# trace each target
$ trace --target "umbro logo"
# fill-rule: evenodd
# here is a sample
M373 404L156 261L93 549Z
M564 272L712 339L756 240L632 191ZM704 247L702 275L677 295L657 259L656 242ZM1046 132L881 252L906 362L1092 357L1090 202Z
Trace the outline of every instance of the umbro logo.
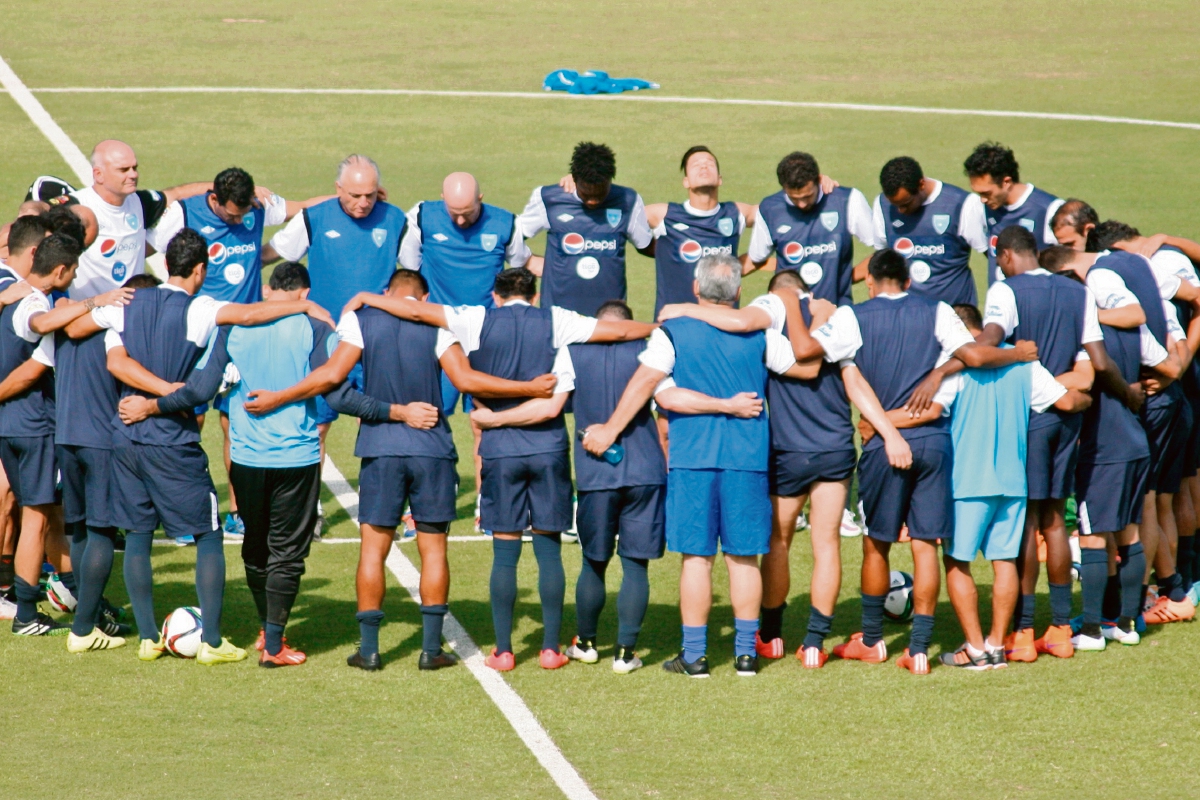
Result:
M444 242L448 240L447 236L441 233L435 233L432 238L439 242Z
M206 235L211 234L215 232L215 228L206 225L200 229L201 233Z
M335 230L327 230L324 235L328 238L333 239L340 238L340 234Z
M561 222L568 222L574 219L573 215L566 213L562 213L555 218Z
M781 225L776 228L776 234L785 234L791 230L791 225Z
M904 223L903 222L902 220L895 220L892 222L892 226L896 228L902 227Z
M675 230L679 231L683 231L689 229L689 226L685 223L679 222L672 225Z

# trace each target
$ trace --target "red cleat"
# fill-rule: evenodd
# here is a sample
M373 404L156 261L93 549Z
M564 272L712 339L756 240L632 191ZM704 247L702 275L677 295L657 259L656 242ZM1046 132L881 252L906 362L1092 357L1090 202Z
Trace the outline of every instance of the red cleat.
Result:
M1195 607L1185 600L1180 602L1171 601L1167 596L1163 595L1158 597L1151 608L1144 612L1144 619L1146 623L1155 625L1192 620L1195 616L1196 611Z
M881 663L886 661L888 657L887 649L883 640L878 641L874 646L868 647L862 643L863 635L860 631L853 634L849 642L833 647L833 654L839 658L851 660L859 660L868 663Z
M259 667L270 668L300 665L306 662L306 655L302 652L292 649L285 644L277 655L272 655L264 650L260 653Z
M802 646L796 653L796 658L802 662L805 669L815 669L823 667L828 659L828 655L822 648Z
M512 652L498 653L494 648L492 653L485 658L485 666L500 672L510 671L515 668L515 657Z
M263 652L265 649L265 633L264 629L260 628L254 647L255 651Z
M765 643L760 637L758 631L755 634L755 648L759 657L770 659L781 659L784 655L784 644L782 638L775 638Z
M548 648L541 651L539 658L540 665L543 669L552 670L560 668L569 663L569 659L566 655L561 653L556 649L550 649Z
M1074 647L1071 642L1072 633L1069 625L1049 626L1044 635L1033 643L1037 654L1044 654L1062 658L1071 658L1074 654Z
M922 654L910 655L908 648L905 648L903 655L896 662L898 667L906 669L913 675L929 675L930 668L927 654Z
M1007 635L1004 641L1005 660L1009 662L1013 661L1030 663L1036 661L1038 652L1035 645L1033 628L1026 628Z

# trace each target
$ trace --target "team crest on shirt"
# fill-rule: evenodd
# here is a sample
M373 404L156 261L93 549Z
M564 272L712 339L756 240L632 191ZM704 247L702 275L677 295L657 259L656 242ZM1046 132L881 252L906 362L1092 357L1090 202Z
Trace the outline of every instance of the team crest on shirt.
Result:
M498 243L498 235L490 233L485 233L480 235L480 246L485 252L489 252L493 251Z
M622 209L606 209L606 217L608 224L615 229L620 223L623 215Z
M137 230L139 226L138 216L132 213L125 214L125 221L128 227L133 230Z
M674 229L681 232L689 229L691 227L685 223L679 222L672 224L672 226Z
M730 218L723 218L718 221L718 230L722 236L728 237L732 235L734 230L734 221Z
M340 238L340 233L335 230L327 230L324 235L329 239L333 239Z
M837 228L839 221L839 214L836 210L829 212L822 212L819 217L822 225L827 231L832 232Z
M776 233L780 235L786 234L791 230L791 226L786 224L776 227Z
M1018 224L1023 228L1033 234L1035 226L1034 220L1027 218L1023 218L1018 220Z
M251 213L244 216L242 222L243 227L248 231L252 231L255 226L255 220L254 215L255 214Z
M371 234L373 242L375 243L377 247L381 247L387 236L387 231L382 228L374 228Z
M568 222L574 219L573 215L566 213L562 213L556 217L557 220L564 223Z
M939 235L946 233L950 223L950 215L946 214L935 214L932 218L932 226Z
M432 238L439 243L444 242L448 240L447 236L439 232L434 234Z

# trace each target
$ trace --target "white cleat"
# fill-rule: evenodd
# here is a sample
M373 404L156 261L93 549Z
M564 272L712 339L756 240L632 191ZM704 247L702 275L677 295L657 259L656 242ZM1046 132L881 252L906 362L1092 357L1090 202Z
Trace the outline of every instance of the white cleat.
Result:
M1104 636L1098 637L1092 637L1081 633L1071 637L1071 643L1076 651L1103 651L1106 646L1106 640Z
M593 643L582 640L577 636L572 639L570 646L566 649L565 654L568 658L584 663L593 664L597 662L599 658L598 653Z
M625 651L618 647L618 654L614 657L612 669L615 674L628 674L644 666L642 661L633 651Z
M1134 628L1127 632L1123 631L1116 625L1102 625L1102 635L1105 640L1114 641L1127 646L1133 646L1139 644L1140 640L1140 636Z
M16 604L4 597L0 596L0 620L11 620L15 618L17 609Z
M797 517L795 525L795 531L801 531L809 528L809 522L806 515L802 512Z
M863 529L855 520L853 513L848 509L844 509L843 517L840 526L840 536L847 538L853 538L863 535Z

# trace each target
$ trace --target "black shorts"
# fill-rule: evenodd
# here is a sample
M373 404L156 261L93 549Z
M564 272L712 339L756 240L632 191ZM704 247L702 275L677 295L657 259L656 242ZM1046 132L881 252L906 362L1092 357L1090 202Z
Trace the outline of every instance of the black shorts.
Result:
M528 527L545 532L560 532L570 529L572 521L572 486L568 451L511 457L484 458L482 463L481 526L486 530L502 532L519 532Z
M903 525L907 523L910 537L923 540L952 539L955 521L951 480L953 468L951 439L948 435L934 434L909 441L913 459L912 467L904 471L890 466L885 447L864 451L858 465L860 498L863 502L869 537L884 542L897 542Z
M58 478L53 435L28 437L8 437L0 439L0 461L3 465L18 506L54 505L60 502L57 486Z
M1175 425L1168 437L1157 482L1152 488L1159 494L1175 494L1179 492L1182 480L1186 473L1188 452L1194 423L1192 406L1185 400L1178 404L1178 412Z
M455 461L450 459L416 456L384 456L363 458L359 476L359 522L385 528L394 528L400 524L407 499L415 521L426 523L445 523L456 519L457 484L458 479Z
M1200 398L1189 398L1188 402L1192 413L1192 423L1184 456L1183 477L1188 478L1196 475L1200 466L1200 423Z
M1029 500L1064 499L1070 496L1074 491L1078 452L1078 439L1082 424L1082 413L1066 416L1054 415L1055 422L1035 428L1031 427L1028 432L1026 465L1028 494Z
M855 470L857 458L854 449L819 453L812 452L772 451L770 455L768 474L769 491L772 496L795 497L809 493L811 485L816 482L839 482L851 478Z
M71 445L56 445L56 455L61 481L65 523L84 521L90 526L100 528L111 526L111 509L109 496L112 452L108 449Z
M662 558L665 547L665 484L622 487L609 490L579 491L576 513L576 524L583 553L586 558L596 561L609 561L615 552L627 558L646 559Z
M1078 514L1081 534L1086 535L1117 532L1132 524L1141 522L1150 469L1150 458L1146 457L1129 462L1106 464L1081 463L1078 468L1077 485Z
M248 466L232 463L229 476L239 502L239 514L245 525L245 534L242 546L242 558L245 563L263 570L282 564L301 562L307 558L317 518L317 509L321 483L319 464L290 468L268 468Z
M114 436L116 443L112 452L112 470L110 482L111 514L113 526L136 532L152 531L161 523L168 536L198 535L217 530L219 526L218 500L208 469L208 458L198 443L169 446L146 445L125 440L123 436Z
M1171 395L1164 394L1157 397L1158 402L1152 406L1149 398L1141 416L1141 421L1145 430L1150 451L1149 476L1146 491L1157 491L1164 478L1167 487L1174 481L1174 489L1170 493L1177 491L1182 472L1182 456L1186 441L1184 437L1182 407L1184 402L1181 395L1174 402L1170 402Z

